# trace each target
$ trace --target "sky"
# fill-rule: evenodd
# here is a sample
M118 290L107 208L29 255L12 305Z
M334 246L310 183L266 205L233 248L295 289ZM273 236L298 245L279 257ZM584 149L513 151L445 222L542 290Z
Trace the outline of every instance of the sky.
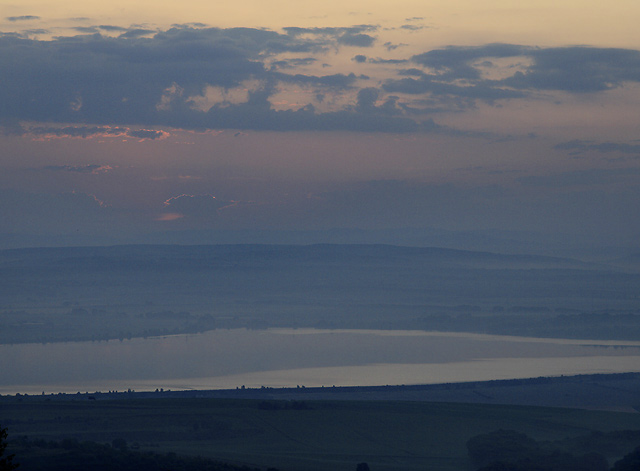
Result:
M472 234L475 242L492 239L495 251L531 250L574 249L640 251L640 135L640 33L638 1L432 1L286 0L204 1L0 0L0 247L146 242L195 243L246 241L288 242L292 233L315 235L297 241L335 241L335 233L351 234L349 240L454 245L460 234Z

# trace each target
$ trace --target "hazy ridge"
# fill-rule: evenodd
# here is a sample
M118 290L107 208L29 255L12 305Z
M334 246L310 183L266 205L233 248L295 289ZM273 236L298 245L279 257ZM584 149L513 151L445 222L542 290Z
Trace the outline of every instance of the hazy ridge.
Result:
M242 245L133 245L93 247L11 249L0 251L0 343L116 338L199 331L222 327L299 327L417 329L463 331L540 336L631 339L640 339L640 273L627 265L594 263L568 258L521 254L517 255L439 248L427 248L384 245Z

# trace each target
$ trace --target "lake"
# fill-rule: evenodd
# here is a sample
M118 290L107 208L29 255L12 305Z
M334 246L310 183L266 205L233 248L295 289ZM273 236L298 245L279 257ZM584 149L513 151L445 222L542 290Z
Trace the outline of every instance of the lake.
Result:
M271 329L264 330L220 329L197 334L92 342L0 345L0 394L76 392L171 389L223 389L241 387L349 386L425 384L599 373L640 372L640 342L527 338L463 333L375 330Z

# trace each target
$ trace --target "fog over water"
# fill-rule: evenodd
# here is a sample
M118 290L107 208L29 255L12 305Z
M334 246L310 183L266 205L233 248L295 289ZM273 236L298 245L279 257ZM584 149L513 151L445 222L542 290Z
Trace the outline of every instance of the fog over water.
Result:
M551 339L418 331L286 329L251 330L243 329L218 330L198 334L169 336L119 341L0 345L0 394L125 390L186 389L217 389L241 387L350 386L420 384L550 376L565 374L610 373L640 371L640 342Z

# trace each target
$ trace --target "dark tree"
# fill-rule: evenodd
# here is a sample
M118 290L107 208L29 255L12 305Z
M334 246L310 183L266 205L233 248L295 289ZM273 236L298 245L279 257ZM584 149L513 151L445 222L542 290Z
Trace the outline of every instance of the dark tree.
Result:
M0 471L9 471L13 470L18 467L18 464L14 464L13 461L14 455L4 456L7 445L6 438L7 440L7 429L0 428Z
M357 464L356 471L370 471L369 465L365 462Z
M499 430L493 432L476 436L470 439L467 443L467 449L471 460L474 465L478 467L483 467L494 464L498 462L507 463L514 463L519 460L532 458L537 455L539 451L539 447L536 441L524 434L513 430Z
M112 441L112 446L114 449L123 450L121 451L127 450L127 442L125 439L121 438L117 438Z
M637 471L640 467L640 445L632 452L626 455L619 461L614 464L612 471Z

